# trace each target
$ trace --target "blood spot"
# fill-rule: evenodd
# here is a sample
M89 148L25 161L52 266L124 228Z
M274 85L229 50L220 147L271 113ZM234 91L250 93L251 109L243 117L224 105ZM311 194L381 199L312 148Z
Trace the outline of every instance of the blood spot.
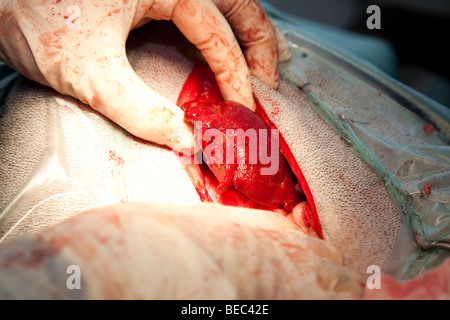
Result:
M430 195L431 193L432 188L432 184L430 183L428 183L422 187L422 193L425 195Z
M433 125L429 124L426 124L423 128L424 133L428 135L431 135L433 133L434 129Z

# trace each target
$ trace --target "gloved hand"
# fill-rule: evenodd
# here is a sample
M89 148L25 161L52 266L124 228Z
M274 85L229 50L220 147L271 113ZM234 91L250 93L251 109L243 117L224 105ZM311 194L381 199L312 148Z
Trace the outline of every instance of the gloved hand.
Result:
M342 256L330 243L310 237L297 230L290 220L273 212L202 203L188 206L178 206L129 202L112 206L97 208L74 217L41 233L13 240L0 247L0 299L84 299L88 300L163 299L174 300L193 299L242 299L348 299L360 297L363 288L356 273L342 265ZM72 281L73 266L78 269L78 280ZM76 290L72 285L78 281L79 286Z
M63 1L29 0L0 0L0 59L30 79L51 87L63 94L70 95L87 104L138 137L171 147L183 145L190 146L192 142L192 130L184 120L183 113L178 107L147 86L134 72L126 56L125 44L130 31L151 20L172 20L189 41L196 45L214 72L225 99L240 102L251 109L255 107L251 88L250 72L272 87L277 87L277 52L284 39L273 27L257 0L139 0L105 1L79 0L73 5ZM242 52L230 26L230 24L245 50L245 57ZM288 58L289 53L286 46L281 58Z

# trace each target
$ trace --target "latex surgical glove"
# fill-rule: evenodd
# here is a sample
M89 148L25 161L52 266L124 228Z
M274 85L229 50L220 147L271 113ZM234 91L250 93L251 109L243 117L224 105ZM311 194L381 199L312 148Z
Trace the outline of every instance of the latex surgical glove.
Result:
M354 272L342 266L342 258L337 250L328 242L310 237L297 230L294 224L284 217L273 212L203 203L189 206L178 206L129 202L124 204L99 208L78 215L41 233L13 240L0 247L0 299L120 299L164 299L168 300L199 299L239 299L243 300L276 299L342 299L359 298L363 288ZM77 268L79 286L74 290L71 274L73 266Z
M126 41L130 31L151 20L172 20L189 41L196 45L215 74L224 98L240 102L251 109L255 108L252 92L250 73L254 74L272 87L277 87L277 64L278 38L283 40L273 27L257 0L140 0L104 1L80 0L69 3L65 1L29 0L0 0L0 59L30 79L51 87L63 94L70 95L89 105L137 137L171 147L183 145L192 146L192 129L184 120L183 113L177 106L147 86L136 74L130 65L126 53ZM234 34L238 37L245 50L244 55ZM285 49L283 57L289 54Z

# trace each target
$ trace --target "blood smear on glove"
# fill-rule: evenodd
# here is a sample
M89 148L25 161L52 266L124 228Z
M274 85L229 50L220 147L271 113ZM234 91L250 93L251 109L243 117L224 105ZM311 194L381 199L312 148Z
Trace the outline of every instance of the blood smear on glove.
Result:
M216 202L227 205L267 210L280 212L285 215L290 214L281 206L278 208L271 208L249 198L245 194L234 188L228 188L225 190L218 190L219 182L207 165L203 164L188 164L185 168L191 179L200 197L201 201ZM183 109L183 105L195 101L202 103L220 103L224 101L214 76L209 67L199 62L197 62L182 89L178 98L177 105ZM308 210L311 214L302 217L306 225L310 225L311 227L320 238L323 238L321 227L311 193L304 177L287 144L281 135L279 135L279 144L282 152L305 194L311 210ZM270 129L277 129L275 127L257 100L255 98L257 106L256 113L266 124Z
M119 157L116 152L112 150L110 150L109 153L109 160L113 162L116 166L119 166L123 164L124 162L123 158Z
M426 124L423 128L424 133L428 135L431 135L433 133L434 129L433 125L429 124Z
M425 195L430 195L432 190L432 184L430 183L428 183L422 187L422 193Z

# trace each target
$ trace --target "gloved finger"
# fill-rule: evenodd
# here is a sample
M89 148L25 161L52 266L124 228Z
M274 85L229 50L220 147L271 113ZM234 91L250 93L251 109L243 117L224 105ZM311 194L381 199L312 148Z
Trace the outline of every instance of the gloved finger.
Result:
M87 92L86 99L91 106L131 133L138 137L172 148L176 147L193 148L193 137L192 128L185 122L182 110L169 100L149 88L136 74L128 62L125 52L116 60L104 65L92 75L91 85L82 92ZM111 92L118 93L111 96Z
M228 23L216 6L209 0L179 0L174 6L172 11L159 1L155 1L152 8L148 13L149 17L155 19L160 19L170 17L175 24L191 43L193 43L200 51L214 73L222 94L226 100L231 100L239 102L252 110L255 110L250 74L246 61L238 43ZM160 8L164 7L165 11ZM170 10L170 14L166 13Z
M78 64L81 76L70 74L63 77L70 82L65 91L87 104L125 129L132 134L140 138L173 148L175 146L187 148L193 148L193 131L190 125L185 122L183 111L168 99L160 95L145 84L138 76L130 65L126 55L125 46L121 40L115 41L108 37L98 37L88 39L97 43L97 50L86 55L75 51L64 63L63 69L67 66Z
M284 36L275 24L271 20L272 27L274 31L276 40L277 41L278 57L278 62L286 62L290 60L291 58L291 54L289 50L289 46L288 42Z
M21 29L32 53L38 69L44 78L41 83L48 84L60 93L70 95L89 105L137 137L173 148L175 146L193 147L193 130L184 120L183 112L176 105L152 90L139 78L130 65L126 56L125 43L133 21L133 14L119 8L111 10L117 4L110 0L102 6L88 6L88 2L79 4L84 10L80 10L78 18L84 21L80 27L69 25L64 17L66 6L62 5L54 6L54 13L47 24L43 24L37 32L33 27L36 19L21 19ZM45 16L45 5L39 10L31 6L24 6L23 10L27 10L27 14L37 16Z
M277 88L278 84L278 49L276 36L270 20L257 0L213 0L230 24L237 37L244 48L244 53L251 73L273 88Z

